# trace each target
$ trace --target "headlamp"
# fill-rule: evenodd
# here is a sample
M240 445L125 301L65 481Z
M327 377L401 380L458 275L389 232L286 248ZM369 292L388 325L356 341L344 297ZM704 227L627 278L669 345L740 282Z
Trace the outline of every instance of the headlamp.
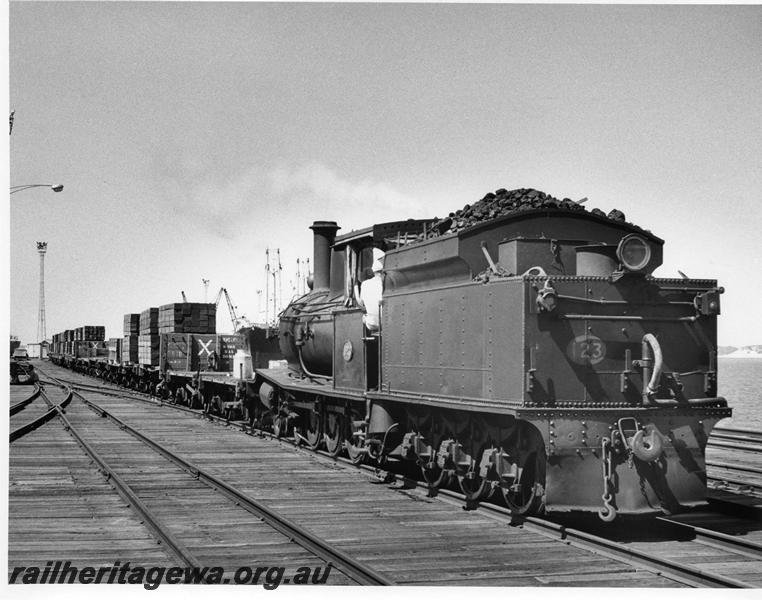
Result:
M646 268L651 259L651 251L650 247L644 238L636 234L629 234L623 238L619 243L616 252L617 257L624 268L632 272L639 272Z

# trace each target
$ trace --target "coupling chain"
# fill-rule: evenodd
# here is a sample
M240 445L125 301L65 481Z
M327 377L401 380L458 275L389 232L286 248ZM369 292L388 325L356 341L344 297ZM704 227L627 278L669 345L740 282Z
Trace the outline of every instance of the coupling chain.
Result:
M603 476L603 495L602 493L603 508L598 511L599 517L603 520L607 522L613 521L616 516L617 512L615 508L612 504L613 497L612 493L613 487L612 475L613 471L611 444L610 438L603 438L602 443L602 456L601 456Z

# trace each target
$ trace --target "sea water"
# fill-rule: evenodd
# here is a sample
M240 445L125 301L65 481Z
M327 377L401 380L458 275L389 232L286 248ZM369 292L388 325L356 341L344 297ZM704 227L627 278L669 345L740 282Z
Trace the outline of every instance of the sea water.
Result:
M725 397L733 411L732 418L721 421L719 425L729 427L762 431L762 359L752 358L729 358L719 357L718 362L718 395Z

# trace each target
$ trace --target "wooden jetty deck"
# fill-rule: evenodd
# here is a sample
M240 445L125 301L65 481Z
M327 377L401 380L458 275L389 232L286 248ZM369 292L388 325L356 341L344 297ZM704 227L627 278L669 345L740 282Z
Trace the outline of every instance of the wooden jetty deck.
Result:
M245 434L238 426L217 423L177 409L88 391L87 397L150 438L237 488L398 584L431 585L651 587L677 587L685 584L629 561L612 558L609 554L549 537L530 527L514 526L496 521L483 511L463 511L457 502L445 502L398 482L386 483L371 474L283 442ZM223 564L228 568L277 561L303 561L305 557L282 545L267 546L268 534L246 529L255 523L233 516L211 492L196 490L193 478L176 469L171 475L143 445L80 403L72 403L66 414L82 426L93 443L129 478L144 499L161 507L160 514L185 538L206 564ZM35 552L18 544L23 539L37 549L49 548L37 561L50 560L57 537L64 536L69 525L63 515L49 521L50 529L27 529L22 502L26 470L37 471L33 451L23 449L33 441L46 457L47 474L68 471L65 461L55 464L56 449L45 450L48 431L54 445L71 439L56 420L11 446L11 519L14 534L9 547L9 567L32 559ZM752 558L744 565L726 552L701 548L687 551L694 563L726 564L730 573L744 574L762 571ZM70 379L94 380L45 364L46 370ZM672 551L664 544L666 555L679 560L688 546L676 544ZM91 528L110 531L109 522L93 515ZM56 555L55 560L83 560L72 547L71 557ZM142 542L151 537L144 529L131 532ZM129 547L125 555L106 558L108 565L131 556ZM635 539L628 542L647 548L650 542ZM90 464L90 477L104 481ZM141 558L145 564L159 557L149 554ZM122 504L122 519L130 517L130 511ZM239 548L231 541L242 534ZM250 542L258 538L265 541L263 546ZM78 459L88 462L81 450ZM118 507L120 498L111 492ZM330 583L348 583L338 578ZM172 562L166 553L161 559Z

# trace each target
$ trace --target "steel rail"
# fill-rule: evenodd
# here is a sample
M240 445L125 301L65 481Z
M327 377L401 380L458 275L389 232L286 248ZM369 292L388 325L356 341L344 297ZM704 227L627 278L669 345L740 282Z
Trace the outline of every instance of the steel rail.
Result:
M762 439L762 431L756 430L747 429L739 428L735 428L720 426L718 426L713 429L713 433L717 432L725 434L731 434L750 435Z
M11 443L17 440L40 427L55 417L58 411L63 409L71 402L73 395L71 391L67 394L67 396L59 405L55 405L50 401L42 390L40 390L40 395L49 406L49 410L35 419L9 433L9 442Z
M512 514L510 510L493 504L480 503L477 509L491 518L509 525L524 524L529 523L531 529L552 538L606 556L615 560L627 562L677 581L691 585L697 584L715 587L744 588L755 587L742 581L654 556L592 534L569 528L539 517L518 517ZM378 474L379 469L370 465L357 465L347 458L331 456L327 451L319 450L313 452L359 470L368 471ZM465 495L446 489L437 490L436 497L457 505L463 508L467 503ZM403 481L406 486L429 490L427 484L390 472L394 479ZM301 448L302 446L287 438L280 438L268 432L257 430L258 435L292 444ZM718 534L715 538L718 544L724 534ZM744 547L744 552L749 551L754 545ZM713 533L707 530L707 539Z
M743 465L724 462L707 460L705 465L736 472L746 472L754 474L762 475L762 468L751 466L745 466Z
M666 517L657 517L656 520L677 528L688 530L693 534L695 539L707 545L731 551L732 552L745 555L755 559L762 559L762 544L754 542L720 532L688 524Z
M750 452L762 452L762 445L751 446L744 444L737 444L729 442L718 441L714 441L714 442L710 439L706 446L717 448L722 448L738 450ZM757 443L762 444L762 441Z
M718 439L729 440L744 442L744 441L756 444L762 444L762 434L755 435L743 434L729 433L719 432L713 431L710 438L715 437Z
M762 432L748 429L717 427L713 429L709 439L707 445L711 447L735 449L750 452L758 452L762 451Z
M750 483L744 480L727 477L708 475L707 479L720 485L711 488L716 490L728 486L733 486L737 488L739 493L753 493L761 489L762 485L758 484ZM726 490L730 492L734 490Z
M534 526L554 532L563 539L582 544L595 552L600 551L604 555L614 558L626 559L626 561L680 582L691 585L696 584L708 587L733 588L753 588L753 585L702 569L679 563L675 561L631 548L619 543L575 529L571 529L561 525L535 517L525 517L524 521L530 523ZM487 509L492 510L493 506Z
M34 390L31 396L28 398L10 406L10 417L16 414L25 408L35 400L40 394L41 390L39 384L35 383L34 386Z
M572 529L549 520L537 517L520 517L512 514L509 509L492 504L480 503L476 510L494 520L513 526L520 525L545 536L602 555L620 562L624 561L632 565L685 584L722 588L750 588L754 586L738 580L653 555L649 553L629 548L622 544L576 529ZM447 489L438 490L436 497L446 502L463 507L467 502L464 495ZM393 473L394 478L421 489L427 489L427 485ZM361 469L374 469L364 464ZM749 547L745 547L743 553L749 552ZM347 459L341 459L351 464Z
M580 530L572 529L549 520L536 517L520 517L512 514L509 509L492 504L480 503L476 509L489 518L513 526L520 524L528 529L560 541L616 560L625 562L685 584L692 585L698 584L709 587L748 588L755 587L739 580L720 575L627 547L622 544ZM468 503L464 495L447 489L437 490L436 497L448 503L462 507ZM404 481L407 485L422 489L428 489L428 485L391 472L395 479ZM373 467L368 465L356 465L347 459L339 459L345 463L363 470L379 471ZM319 454L329 455L320 450Z
M303 527L291 521L219 478L178 455L150 438L107 411L78 392L74 392L88 407L101 416L106 418L187 472L193 477L203 482L252 514L261 519L274 529L327 563L335 567L357 583L363 585L394 585L395 582L353 558Z
M551 537L620 561L624 559L628 563L665 576L676 581L691 585L698 584L716 587L745 588L752 586L737 580L669 560L651 556L650 554L632 549L598 536L565 527L538 517L518 518L522 523L530 523L537 532L546 534L552 531ZM517 518L506 509L490 504L480 504L478 509L483 511L505 523L515 525ZM370 465L357 465L349 459L331 456L327 451L319 450L313 452L359 470L377 473L379 469ZM467 503L464 495L448 490L439 490L437 495L455 499L461 507ZM247 427L253 433L304 448L289 438L280 438L268 432ZM400 475L391 473L395 478L421 489L427 489L427 485ZM200 412L183 406L176 407L195 414ZM224 422L221 417L203 415Z
M100 468L101 472L114 484L117 492L141 518L143 523L164 545L168 547L175 556L188 566L202 572L204 567L178 538L172 534L167 525L147 507L137 494L105 460L84 438L66 417L61 407L55 406L53 411L62 422L64 427L83 449Z

